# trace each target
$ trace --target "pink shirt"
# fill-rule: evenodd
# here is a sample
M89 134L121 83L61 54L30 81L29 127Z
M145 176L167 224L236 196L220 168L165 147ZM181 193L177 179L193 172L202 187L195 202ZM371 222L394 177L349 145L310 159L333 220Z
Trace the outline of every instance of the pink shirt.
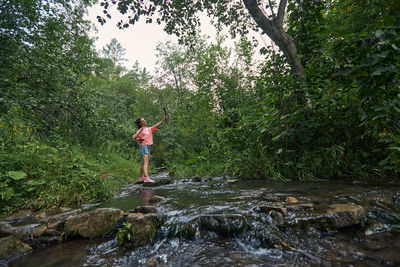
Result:
M152 127L145 127L141 133L137 136L136 140L138 140L142 139L142 141L140 145L152 145L153 143L153 133L158 130L158 128L154 126ZM140 130L139 128L138 132Z

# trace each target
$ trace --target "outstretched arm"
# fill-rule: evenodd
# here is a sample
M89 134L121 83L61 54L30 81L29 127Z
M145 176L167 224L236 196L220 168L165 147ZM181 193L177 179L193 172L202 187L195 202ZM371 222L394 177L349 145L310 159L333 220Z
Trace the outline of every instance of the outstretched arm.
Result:
M167 116L165 114L163 118L160 122L159 122L152 127L158 127L159 126L167 120Z

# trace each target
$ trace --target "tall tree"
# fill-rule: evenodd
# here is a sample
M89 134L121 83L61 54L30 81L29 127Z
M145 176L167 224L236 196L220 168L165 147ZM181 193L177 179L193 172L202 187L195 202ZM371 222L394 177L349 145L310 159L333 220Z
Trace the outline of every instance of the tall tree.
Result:
M230 31L232 35L248 33L249 29L261 30L269 36L278 46L284 54L293 72L302 80L306 79L304 67L299 58L298 51L292 37L284 30L284 19L288 0L280 0L278 4L275 0L246 0L238 1L215 0L153 1L127 0L102 0L101 4L104 8L105 17L112 18L108 11L116 3L120 12L127 15L127 21L121 21L117 24L121 28L125 28L136 23L142 17L146 17L146 22L151 23L154 17L157 24L165 23L164 30L170 34L175 34L181 38L181 41L190 41L186 37L195 34L197 26L201 23L199 17L200 12L206 11L208 15L213 17L215 23L219 28L222 25L230 26ZM104 17L98 16L98 22L103 23L107 22Z
M103 56L107 59L111 60L113 66L112 77L113 81L116 77L116 76L120 74L125 71L125 68L121 65L124 61L128 61L125 57L125 53L126 49L120 44L116 38L114 38L110 41L111 42L104 47L103 46L102 52Z

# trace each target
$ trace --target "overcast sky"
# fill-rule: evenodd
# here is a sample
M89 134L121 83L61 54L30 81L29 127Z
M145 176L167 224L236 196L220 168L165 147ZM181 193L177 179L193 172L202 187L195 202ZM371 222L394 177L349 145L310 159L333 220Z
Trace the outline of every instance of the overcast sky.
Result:
M145 67L150 72L154 71L156 64L156 47L159 42L163 42L170 40L177 43L177 38L174 36L170 36L163 31L163 26L155 23L146 24L143 19L138 23L123 30L118 29L116 25L121 19L126 20L126 17L123 17L114 7L108 12L112 15L112 19L107 21L103 26L97 22L96 15L103 15L103 8L98 4L89 9L89 18L96 26L99 32L95 33L92 33L92 37L97 37L96 48L99 51L115 37L125 50L125 56L128 61L124 65L129 69L131 69L137 59L141 68ZM215 37L216 31L204 17L202 20L201 34ZM266 37L261 38L260 34L256 33L254 36L262 43L266 42L269 44L271 42L264 40L268 38Z

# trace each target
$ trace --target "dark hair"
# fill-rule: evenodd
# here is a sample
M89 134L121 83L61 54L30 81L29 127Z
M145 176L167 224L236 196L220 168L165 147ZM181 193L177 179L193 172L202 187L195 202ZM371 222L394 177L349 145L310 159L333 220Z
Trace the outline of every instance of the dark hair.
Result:
M142 118L141 117L136 120L135 121L136 124L139 130L141 127L142 127L140 122Z

